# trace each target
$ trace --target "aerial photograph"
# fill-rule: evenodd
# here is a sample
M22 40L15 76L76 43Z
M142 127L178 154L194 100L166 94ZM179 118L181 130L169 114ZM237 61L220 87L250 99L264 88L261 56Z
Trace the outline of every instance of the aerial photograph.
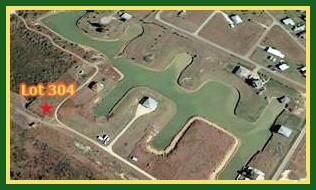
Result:
M10 180L105 180L147 180L198 180L269 180L304 181L309 177L308 159L307 116L309 112L306 107L308 92L306 80L309 76L309 65L306 54L309 37L309 19L306 10L171 10L106 10L97 8L93 10L66 10L32 10L12 9L8 11L10 71L7 81L10 89L9 98L10 108L8 145L9 167L8 174Z

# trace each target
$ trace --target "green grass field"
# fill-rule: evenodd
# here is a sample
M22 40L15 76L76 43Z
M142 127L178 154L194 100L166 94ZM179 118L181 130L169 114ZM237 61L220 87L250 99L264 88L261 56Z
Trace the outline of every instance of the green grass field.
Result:
M92 47L108 56L114 66L124 73L125 77L107 97L96 108L96 115L105 115L123 96L128 90L136 86L145 86L156 91L175 102L177 109L177 113L168 124L153 140L152 145L158 149L163 149L170 143L172 139L181 129L187 120L192 116L197 115L202 116L224 128L240 139L241 143L240 147L235 155L225 169L219 176L220 179L233 179L236 175L236 171L259 149L263 146L270 134L269 129L276 118L283 108L275 99L265 108L262 114L256 122L249 122L234 115L234 111L238 98L238 94L235 88L225 83L218 81L211 82L205 85L197 92L190 93L182 89L176 82L179 75L179 68L183 68L188 62L173 61L173 65L166 70L161 72L150 71L143 67L124 58L115 58L114 56L124 42L123 41L113 42L107 42L95 41L80 33L75 24L76 19L83 13L78 11L68 11L46 18L44 21L48 26L61 35L70 40L77 43Z

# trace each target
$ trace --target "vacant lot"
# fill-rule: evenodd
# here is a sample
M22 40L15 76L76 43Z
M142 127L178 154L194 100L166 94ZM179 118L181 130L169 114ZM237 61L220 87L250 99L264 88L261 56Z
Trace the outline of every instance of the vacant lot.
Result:
M193 11L195 10L184 11L186 12L182 14L180 13L179 15L179 10L177 11L173 10L170 10L166 11L162 11L160 16L161 16L162 19L176 26L184 29L188 31L193 32L197 30L200 26L207 18L212 12L213 11Z
M145 19L151 15L156 11L154 10L128 10L127 12L135 17L135 18L140 19Z
M288 176L289 179L298 180L303 179L307 177L306 164L306 138L303 138L300 143L295 152L290 160L288 165L286 168L286 170L290 170L290 172Z
M147 148L146 137L144 137L135 145L134 149L130 154L128 160L132 156L137 157L138 161L134 163L159 179L208 179L215 176L214 172L218 172L218 168L223 166L226 163L222 163L226 156L230 157L232 152L236 147L236 140L231 136L217 127L211 126L203 121L195 120L191 124L179 141L173 151L164 157L148 152Z
M215 43L241 55L245 55L256 42L260 37L264 31L264 27L252 22L246 21L238 25L234 28L230 28L228 23L224 17L221 13L217 13L206 25L199 34L203 37Z
M74 136L61 129L57 125L54 129L50 127L40 125L35 128L29 128L17 125L13 122L11 122L11 140L10 158L11 156L10 173L11 179L21 180L24 179L40 180L51 179L86 179L84 180L93 179L145 179L147 178L139 174L132 169L124 165L99 148L83 140L79 140Z

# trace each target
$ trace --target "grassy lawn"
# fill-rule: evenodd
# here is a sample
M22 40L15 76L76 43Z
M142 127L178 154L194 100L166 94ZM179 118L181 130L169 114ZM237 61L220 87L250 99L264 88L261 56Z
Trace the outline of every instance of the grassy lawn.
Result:
M199 115L204 117L224 128L240 139L241 145L239 149L234 157L222 173L219 178L224 179L233 179L236 175L236 171L249 159L252 154L263 146L269 135L268 130L277 116L282 111L283 106L275 101L273 101L265 107L260 117L254 122L250 122L238 117L233 113L238 99L238 93L232 86L227 83L217 81L213 81L205 85L196 92L190 93L182 89L176 82L179 75L179 70L189 63L185 61L181 62L176 60L182 60L183 56L178 56L171 66L166 70L162 72L151 71L138 65L130 60L123 58L115 58L114 56L124 41L112 42L102 42L91 39L84 35L76 28L75 23L76 19L83 13L79 11L67 11L47 18L43 21L51 28L66 38L74 42L92 47L107 55L114 66L124 73L125 77L113 90L96 108L96 115L106 115L117 102L132 88L138 86L144 86L158 92L162 95L175 102L177 111L175 116L171 120L160 132L153 140L152 145L158 149L163 149L169 144L174 136L178 133L189 118L194 115Z

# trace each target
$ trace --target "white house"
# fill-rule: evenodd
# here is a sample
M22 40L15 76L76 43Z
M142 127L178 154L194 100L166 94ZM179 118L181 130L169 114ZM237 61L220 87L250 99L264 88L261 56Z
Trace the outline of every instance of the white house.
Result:
M158 102L154 99L150 97L145 96L145 97L142 98L139 103L146 108L148 108L154 110L157 108Z
M271 47L268 47L266 50L267 52L275 56L282 58L286 57L285 56L282 52L278 50Z
M243 22L240 16L238 15L231 15L230 18L233 22L235 25L241 24Z
M306 29L306 25L304 24L293 28L293 31L296 32L305 31Z
M282 22L282 23L286 25L295 26L295 23L292 18L286 18L280 21Z
M280 71L284 71L290 68L290 67L287 63L283 62L276 65L276 66Z
M126 21L130 20L133 16L130 14L125 12L121 12L120 10L119 14L120 20L125 21Z

